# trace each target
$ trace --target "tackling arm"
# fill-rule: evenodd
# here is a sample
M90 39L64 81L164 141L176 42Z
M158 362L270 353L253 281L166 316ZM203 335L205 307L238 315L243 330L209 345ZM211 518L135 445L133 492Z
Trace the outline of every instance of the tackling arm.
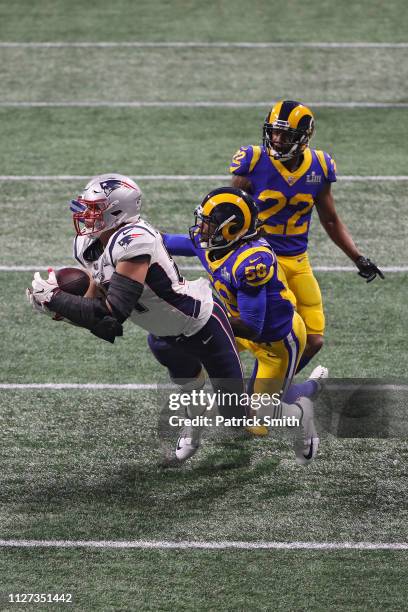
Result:
M163 241L166 248L171 255L190 256L196 256L191 240L189 236L185 234L169 234L165 233L167 234L162 234Z
M361 254L357 248L349 231L338 215L335 207L333 195L331 191L331 184L327 183L318 194L315 201L316 208L321 222L324 228L331 239L355 264L359 270L359 274L369 282L373 280L378 275L383 279L384 275L375 264Z
M266 294L266 288L264 285L260 290L250 293L246 291L239 290L237 294L239 317L231 317L229 320L235 336L251 340L256 340L262 332L265 318L267 297Z

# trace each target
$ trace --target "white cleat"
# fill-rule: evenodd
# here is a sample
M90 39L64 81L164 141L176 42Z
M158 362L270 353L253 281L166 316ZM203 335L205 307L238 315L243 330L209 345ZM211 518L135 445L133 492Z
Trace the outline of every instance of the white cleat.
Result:
M323 366L319 365L314 368L308 379L317 382L318 387L316 391L312 397L313 400L319 395L323 388L329 373L327 368Z
M198 450L200 446L201 429L203 429L199 427L185 426L181 429L180 435L177 442L176 450L175 454L178 461L185 461L193 456Z
M197 452L200 447L200 440L203 427L199 426L183 425L177 442L175 454L178 461L183 462L190 458ZM196 378L189 381L179 387L181 393L188 393L194 391L199 391L204 388L206 380L205 372L202 368L200 372ZM186 408L185 417L191 419L204 415L206 411L206 405L190 405Z
M296 403L302 412L301 422L295 437L294 443L294 447L296 458L296 462L300 465L307 465L316 457L320 441L314 424L314 416L313 401L307 397L300 397Z

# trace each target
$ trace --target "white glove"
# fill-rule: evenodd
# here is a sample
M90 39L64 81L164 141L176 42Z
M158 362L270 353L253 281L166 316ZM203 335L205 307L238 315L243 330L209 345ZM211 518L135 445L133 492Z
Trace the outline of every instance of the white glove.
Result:
M35 311L42 314L46 314L56 320L65 320L61 316L53 312L46 307L46 304L51 300L53 292L58 286L54 270L51 268L48 269L49 275L47 280L42 279L40 273L36 272L34 275L34 279L32 282L32 289L28 288L26 290L26 296L28 301L34 310Z
M58 288L58 285L54 270L51 268L48 269L49 274L48 279L44 280L41 276L39 272L34 273L34 279L32 282L32 293L33 297L38 303L42 305L47 304L51 300L54 290Z

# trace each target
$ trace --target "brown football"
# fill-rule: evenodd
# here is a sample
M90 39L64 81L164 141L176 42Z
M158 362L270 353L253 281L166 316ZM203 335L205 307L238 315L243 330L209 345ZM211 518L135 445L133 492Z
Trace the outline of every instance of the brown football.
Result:
M88 274L79 268L67 267L55 271L57 282L61 290L74 295L83 296L89 288L90 278Z

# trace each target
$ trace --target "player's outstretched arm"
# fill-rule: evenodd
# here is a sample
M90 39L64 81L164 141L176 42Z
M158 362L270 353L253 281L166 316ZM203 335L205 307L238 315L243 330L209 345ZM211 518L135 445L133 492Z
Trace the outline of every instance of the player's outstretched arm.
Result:
M185 234L175 234L163 233L162 238L165 246L168 252L172 255L186 256L188 257L196 255L192 242L189 235Z
M252 340L256 340L260 335L263 330L266 310L266 305L267 299L265 286L256 290L248 291L239 290L237 294L237 300L239 317L230 317L230 323L236 337Z
M325 185L316 198L315 203L320 220L324 228L331 239L355 264L359 270L358 274L364 278L369 282L375 279L377 275L384 280L384 276L380 269L369 259L363 256L357 248L349 231L338 215L335 206L330 183Z

